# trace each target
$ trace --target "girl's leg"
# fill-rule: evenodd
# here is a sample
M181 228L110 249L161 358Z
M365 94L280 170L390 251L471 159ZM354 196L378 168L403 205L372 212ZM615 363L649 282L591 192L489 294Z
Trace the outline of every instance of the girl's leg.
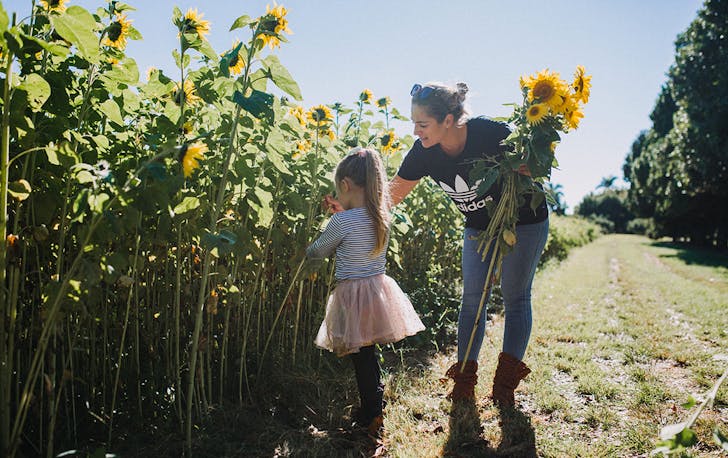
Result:
M472 228L466 228L464 234L462 257L463 291L461 308L459 313L458 328L458 360L463 361L465 355L484 287L492 250L492 248L484 260L482 254L478 252L478 242L477 237L480 231ZM481 347L485 331L487 298L483 308L480 320L471 349L468 356L468 360L477 361L479 351Z
M505 308L505 325L503 345L503 352L510 355L518 360L522 360L529 342L532 324L531 288L536 269L547 240L549 224L548 218L545 222L516 226L517 242L513 250L503 258L501 285Z
M361 411L362 421L367 425L376 417L382 415L382 409L384 386L381 382L381 371L375 349L375 345L360 348L359 353L353 353L350 355L353 362L360 396Z

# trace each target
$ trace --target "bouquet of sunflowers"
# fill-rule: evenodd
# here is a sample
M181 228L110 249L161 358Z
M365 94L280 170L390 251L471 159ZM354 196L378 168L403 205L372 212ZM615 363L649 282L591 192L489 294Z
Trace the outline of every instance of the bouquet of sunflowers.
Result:
M562 132L566 133L577 128L583 115L582 107L590 97L591 76L586 75L584 67L579 65L570 84L560 78L559 74L545 70L534 75L519 78L524 100L519 104L511 104L514 109L510 117L499 119L512 125L512 132L502 143L508 147L503 157L495 163L484 160L476 164L471 172L471 179L474 183L481 179L478 192L483 193L497 181L501 184L502 193L499 201L491 203L488 208L491 219L487 229L480 234L479 249L485 259L489 250L493 250L487 278L492 281L487 281L482 295L468 349L468 353L490 288L500 275L500 267L503 256L517 243L515 226L518 220L518 209L525 201L526 195L531 195L530 206L535 210L548 197L540 184L550 179L552 167L559 166L554 153Z

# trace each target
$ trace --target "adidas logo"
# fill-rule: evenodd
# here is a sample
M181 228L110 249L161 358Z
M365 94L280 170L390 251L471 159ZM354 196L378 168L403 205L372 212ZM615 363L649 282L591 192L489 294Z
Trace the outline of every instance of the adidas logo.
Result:
M471 188L468 184L460 175L456 175L455 182L455 190L448 185L442 182L437 182L443 190L450 195L452 199L458 202L469 202L477 198L477 189L482 180L478 180Z
M438 182L439 186L456 202L456 207L463 212L469 212L484 208L487 201L493 200L491 196L489 196L477 202L472 202L478 197L477 192L478 187L483 180L476 181L472 187L460 176L456 174L454 186L454 189L445 183L442 182Z

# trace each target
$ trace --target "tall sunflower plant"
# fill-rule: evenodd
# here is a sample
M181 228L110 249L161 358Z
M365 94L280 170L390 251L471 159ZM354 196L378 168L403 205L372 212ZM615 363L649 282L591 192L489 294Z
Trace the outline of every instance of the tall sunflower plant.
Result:
M478 192L483 193L496 183L501 189L501 198L496 202L488 202L490 224L480 235L478 248L484 259L492 249L487 278L491 279L485 285L476 317L476 322L468 347L469 352L484 303L492 286L500 277L502 258L517 244L516 227L518 220L518 210L530 194L530 206L534 211L549 197L541 185L550 179L552 169L558 166L555 151L563 133L568 133L578 128L580 121L583 117L583 105L589 101L592 76L586 75L584 66L578 65L571 83L564 80L556 73L546 69L532 75L520 77L520 82L523 98L520 104L513 103L513 112L509 117L497 119L509 123L512 129L511 134L502 142L503 154L498 159L478 161L470 174L470 180L480 182Z

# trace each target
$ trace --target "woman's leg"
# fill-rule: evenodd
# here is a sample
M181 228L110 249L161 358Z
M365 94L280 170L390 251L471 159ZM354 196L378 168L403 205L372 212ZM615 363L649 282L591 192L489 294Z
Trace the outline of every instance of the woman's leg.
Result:
M478 252L479 241L477 237L481 230L466 228L464 234L462 258L463 291L461 308L459 313L458 328L458 360L462 361L464 359L483 291L488 270L492 248L484 260L482 254ZM480 320L471 349L466 359L476 361L484 338L486 319L486 306L489 298L487 298L481 313Z
M508 354L519 360L523 359L530 337L532 322L531 288L536 269L547 240L549 223L548 219L540 223L516 226L517 242L513 250L503 258L501 284L505 310L505 325L503 345L503 352Z
M381 382L381 371L375 349L375 345L360 348L359 353L353 353L350 355L354 365L355 373L360 396L361 411L362 421L364 421L366 426L376 417L382 415L382 409L384 385Z

